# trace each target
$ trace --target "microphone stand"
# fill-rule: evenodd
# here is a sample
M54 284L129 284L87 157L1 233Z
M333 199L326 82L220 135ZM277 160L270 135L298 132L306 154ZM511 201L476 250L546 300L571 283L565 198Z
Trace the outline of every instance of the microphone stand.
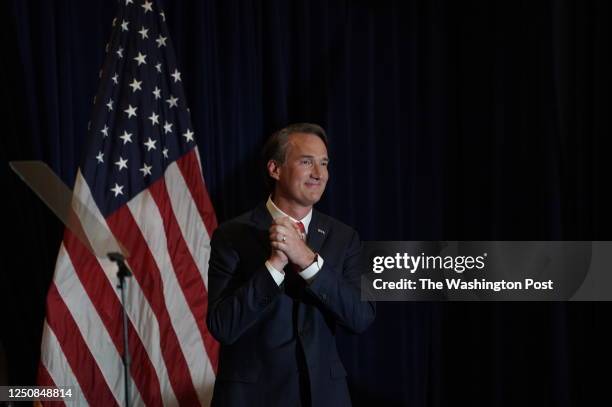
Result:
M125 292L127 289L125 278L131 276L132 274L124 263L125 258L122 254L115 252L106 254L111 261L116 263L118 268L117 275L119 282L117 286L121 293L121 299L123 319L123 342L124 350L122 358L124 369L124 383L125 403L125 407L130 407L129 386L129 370L130 360L128 342L128 318L125 305Z

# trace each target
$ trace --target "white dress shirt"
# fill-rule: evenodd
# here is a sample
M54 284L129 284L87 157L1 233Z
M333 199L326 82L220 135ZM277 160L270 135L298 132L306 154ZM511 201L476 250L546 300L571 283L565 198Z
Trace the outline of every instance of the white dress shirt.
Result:
M312 216L312 208L304 218L298 221L286 214L276 206L270 196L266 203L266 207L273 219L285 216L290 218L294 222L301 222L304 226L306 234L307 235ZM306 282L310 282L323 266L323 260L321 256L317 254L317 259L305 269L298 273L299 276L303 278ZM264 263L276 283L280 286L284 280L285 276L285 272L282 270L279 271L272 266L268 260Z

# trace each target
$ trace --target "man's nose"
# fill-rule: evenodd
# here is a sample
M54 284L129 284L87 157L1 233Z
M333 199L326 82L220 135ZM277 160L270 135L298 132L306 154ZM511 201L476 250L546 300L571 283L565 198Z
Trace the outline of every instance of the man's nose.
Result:
M321 174L319 165L315 163L313 166L311 173L311 177L317 180L318 180L321 178Z

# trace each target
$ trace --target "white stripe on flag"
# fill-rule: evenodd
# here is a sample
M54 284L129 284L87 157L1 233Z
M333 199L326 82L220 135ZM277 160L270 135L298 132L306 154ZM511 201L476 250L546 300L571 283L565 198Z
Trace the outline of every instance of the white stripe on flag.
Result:
M65 357L55 334L45 320L43 327L43 332L41 348L41 362L45 367L54 383L59 386L68 386L72 388L72 393L71 400L69 405L80 406L87 406L88 404L68 362Z
M183 176L175 161L167 169L165 175L166 184L175 216L189 250L204 280L206 287L208 287L208 263L210 255L210 239L204 221L200 215Z
M210 255L210 240L205 225L193 200L188 187L176 163L172 163L167 169L165 175L166 184L171 203L172 208L178 224L187 246L203 279L206 286L208 286L208 262ZM202 398L207 402L203 405L208 405L212 399L213 387L215 379L215 375L209 357L205 357L205 364L200 366L203 381L199 382L194 377L194 384L199 393L202 392Z

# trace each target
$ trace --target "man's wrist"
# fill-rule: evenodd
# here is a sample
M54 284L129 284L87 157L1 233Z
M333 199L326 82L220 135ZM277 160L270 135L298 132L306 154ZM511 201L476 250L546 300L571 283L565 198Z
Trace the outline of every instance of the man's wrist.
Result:
M323 266L324 261L321 256L317 253L315 253L314 258L316 260L307 267L298 273L306 282L310 284L315 277L319 272Z
M267 260L271 266L280 271L283 270L287 263L277 258L271 257Z
M281 270L277 270L268 260L265 262L265 266L274 280L277 285L278 286L279 286L283 283L285 276L285 272Z
M305 269L317 261L317 253L309 249L308 252L309 252L306 256L305 254L303 261L298 264L299 267L303 270Z

